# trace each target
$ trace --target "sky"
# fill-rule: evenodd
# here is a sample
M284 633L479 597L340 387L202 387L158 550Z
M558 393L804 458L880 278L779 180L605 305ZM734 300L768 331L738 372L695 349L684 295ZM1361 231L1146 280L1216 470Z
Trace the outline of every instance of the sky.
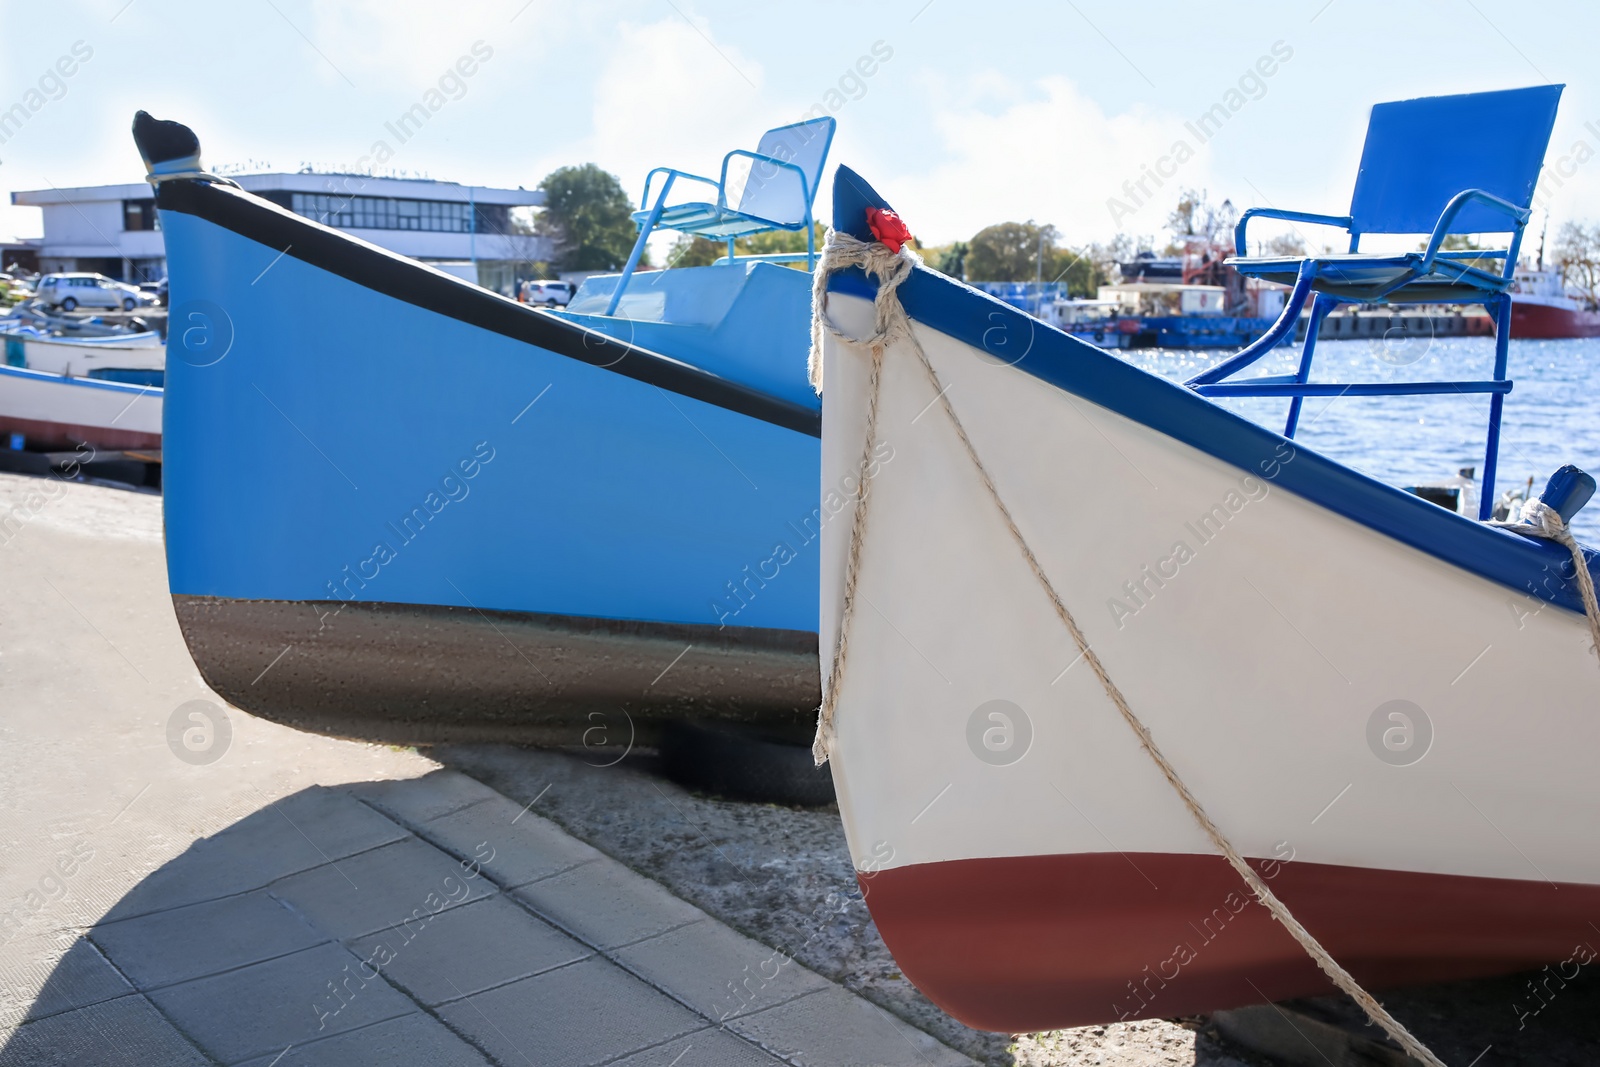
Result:
M723 155L820 105L840 123L830 163L849 163L891 201L925 245L967 238L989 223L1030 220L1055 224L1067 244L1160 232L1181 186L1204 189L1217 201L1337 213L1347 209L1370 105L1385 99L1567 82L1546 171L1564 156L1570 175L1544 188L1551 223L1600 218L1600 82L1592 58L1600 8L1588 3L1492 4L1487 0L1348 0L1223 4L1098 2L974 3L954 0L758 3L711 0L619 0L605 4L532 0L212 0L10 0L0 8L0 108L39 105L0 146L0 236L38 235L38 210L10 206L9 191L139 181L143 172L127 128L137 108L194 127L212 170L354 170L371 164L380 141L393 151L380 169L482 185L534 187L554 167L593 161L616 174L633 197L654 165L715 174ZM421 131L401 145L385 126L442 86L444 102ZM1228 118L1199 138L1189 125L1220 103ZM474 57L470 78L451 74L461 57Z

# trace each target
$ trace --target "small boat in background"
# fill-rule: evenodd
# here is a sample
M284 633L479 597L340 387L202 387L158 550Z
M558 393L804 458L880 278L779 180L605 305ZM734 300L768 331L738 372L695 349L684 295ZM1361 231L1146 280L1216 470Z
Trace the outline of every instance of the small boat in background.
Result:
M159 372L164 369L166 360L165 341L153 331L100 337L78 337L74 338L18 332L3 334L5 365L70 376L91 376L101 370Z
M0 317L0 342L3 346L3 365L70 376L96 376L100 370L140 372L140 384L150 384L152 373L164 369L166 353L164 334L151 329L142 318L111 322L97 316L59 314L32 301L12 308ZM159 374L153 384L160 385Z
M1139 320L1122 315L1123 305L1115 300L1068 299L1045 300L1039 311L1039 319L1079 339L1102 348L1127 348L1140 328Z
M26 448L32 451L69 451L87 448L97 453L123 451L159 453L162 441L162 413L163 391L159 382L133 382L116 380L115 371L97 370L86 376L69 376L54 372L0 365L0 438L14 450Z

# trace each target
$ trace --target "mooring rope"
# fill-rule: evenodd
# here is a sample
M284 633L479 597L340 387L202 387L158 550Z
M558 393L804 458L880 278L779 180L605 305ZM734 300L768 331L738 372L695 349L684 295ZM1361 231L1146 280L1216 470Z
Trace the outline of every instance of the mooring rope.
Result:
M1041 566L974 447L895 292L919 260L907 247L896 253L881 244L830 230L814 280L813 343L809 366L813 386L821 388L821 340L824 329L847 348L871 353L867 423L856 508L847 557L843 609L813 749L818 765L830 758L835 738L833 720L842 678L860 564L871 472L867 462L876 443L882 358L887 345L900 337L908 340L982 484L1033 574L1114 706L1212 843L1270 913L1290 933L1323 972L1410 1055L1431 1067L1446 1067L1345 970L1295 918L1217 826L1165 756L1105 668ZM836 329L826 316L826 285L829 274L857 265L879 279L874 333L866 339L853 338Z
M1539 501L1532 501L1526 506L1521 522L1490 522L1491 525L1529 536L1551 540L1567 548L1572 558L1578 588L1596 655L1600 657L1600 609L1592 576L1581 548L1557 510Z

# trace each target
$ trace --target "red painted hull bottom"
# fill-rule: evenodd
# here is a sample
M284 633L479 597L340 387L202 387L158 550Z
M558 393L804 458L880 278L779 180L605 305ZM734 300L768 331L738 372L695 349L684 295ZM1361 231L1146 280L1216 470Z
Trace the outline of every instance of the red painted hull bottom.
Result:
M1513 297L1510 336L1515 339L1551 339L1600 337L1600 312L1559 307L1543 304L1519 302Z
M1335 991L1301 948L1269 915L1220 856L1110 853L952 861L891 869L859 876L866 901L882 936L907 978L951 1016L979 1030L1019 1033L1140 1018L1171 1017ZM1360 981L1374 988L1502 974L1570 958L1576 946L1598 939L1589 919L1600 913L1600 886L1414 873L1305 863L1250 861L1308 930Z

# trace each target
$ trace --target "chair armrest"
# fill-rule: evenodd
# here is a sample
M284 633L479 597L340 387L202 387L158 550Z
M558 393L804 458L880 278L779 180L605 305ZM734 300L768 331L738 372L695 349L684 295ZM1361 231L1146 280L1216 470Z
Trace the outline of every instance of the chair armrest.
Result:
M1244 212L1236 226L1235 235L1235 254L1243 258L1247 255L1246 234L1246 227L1249 220L1255 216L1294 222L1301 222L1337 226L1349 231L1353 221L1350 216L1334 216L1269 208L1250 208Z
M719 194L719 202L721 195L721 187L719 183L710 179L667 167L658 167L649 172L647 176L641 200L640 210L650 207L650 191L654 178L659 174L668 174L675 179L681 178L702 183L717 189Z
M1520 230L1531 215L1530 209L1520 207L1481 189L1469 189L1458 194L1449 201L1442 212L1430 238L1419 270L1424 273L1430 271L1444 238L1449 234L1450 227L1461 210L1470 203L1477 202L1508 216L1515 221L1515 229Z
M755 162L765 162L795 172L800 182L803 199L808 211L814 196L814 191L810 189L804 170L796 164L752 151L736 149L727 153L723 161L721 173L721 187L725 196L728 165L733 157L746 157ZM723 202L722 207L728 206Z

